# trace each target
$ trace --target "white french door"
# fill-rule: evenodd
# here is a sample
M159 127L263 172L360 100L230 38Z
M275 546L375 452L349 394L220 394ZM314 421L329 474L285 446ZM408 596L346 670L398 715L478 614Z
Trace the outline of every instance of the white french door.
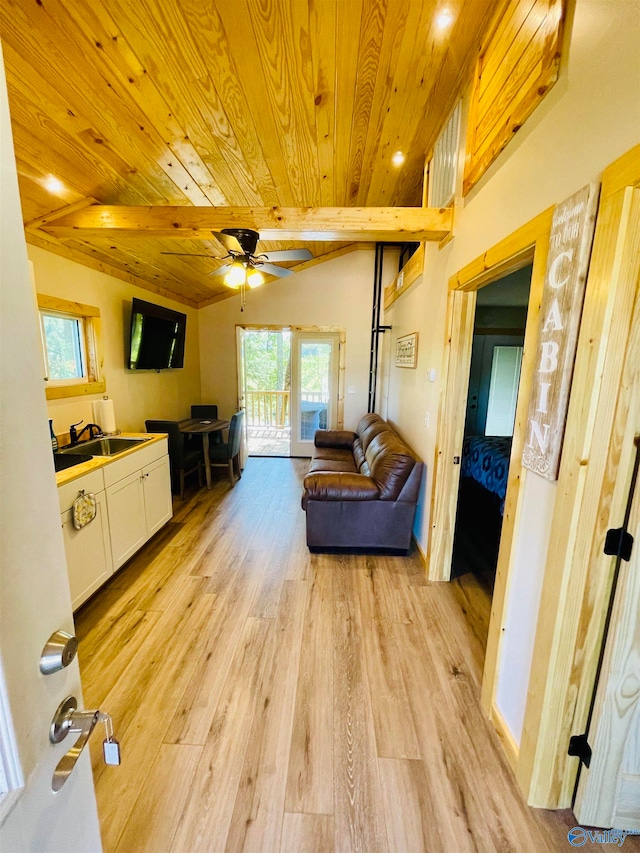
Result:
M311 457L314 437L316 429L329 428L336 428L338 415L339 359L340 335L336 332L312 332L294 331L291 340L291 456Z

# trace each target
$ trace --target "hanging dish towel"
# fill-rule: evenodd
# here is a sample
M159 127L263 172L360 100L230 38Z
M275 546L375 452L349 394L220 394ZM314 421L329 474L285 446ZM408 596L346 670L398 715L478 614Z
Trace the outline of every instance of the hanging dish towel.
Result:
M80 529L92 521L96 517L97 509L97 503L94 494L85 494L84 490L81 490L78 495L73 504L73 525L75 529Z

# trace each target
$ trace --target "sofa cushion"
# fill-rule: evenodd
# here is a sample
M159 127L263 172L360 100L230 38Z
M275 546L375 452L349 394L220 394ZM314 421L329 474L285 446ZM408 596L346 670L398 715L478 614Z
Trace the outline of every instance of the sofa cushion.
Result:
M361 418L356 431L361 442L363 451L366 453L368 447L371 441L379 434L390 430L391 429L385 420L375 413L369 413Z
M356 433L349 430L316 430L314 438L314 443L316 448L323 448L327 447L334 448L341 448L350 450L356 437Z
M379 487L381 500L397 500L416 462L412 453L392 429L380 433L373 438L366 449L366 457L372 477Z
M352 447L353 458L357 468L360 473L364 473L368 476L370 472L362 446L360 439L356 438Z
M339 448L329 448L322 447L315 450L313 454L313 460L342 461L353 463L354 460L353 451Z
M304 489L302 501L302 506L305 511L309 500L329 501L364 501L377 500L379 496L379 490L373 478L354 473L317 472L308 474L304 480Z
M349 460L312 459L309 466L309 473L322 472L322 471L331 472L359 473L353 461L353 457Z

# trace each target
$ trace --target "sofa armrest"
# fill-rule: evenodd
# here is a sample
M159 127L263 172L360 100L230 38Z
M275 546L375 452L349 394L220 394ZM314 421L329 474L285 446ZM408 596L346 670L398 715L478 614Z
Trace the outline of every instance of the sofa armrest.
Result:
M307 500L326 501L364 501L377 500L379 496L379 490L374 480L370 477L361 474L337 472L319 472L309 474L305 477L302 501L302 508L306 509Z
M352 449L354 440L357 437L355 432L347 430L316 430L314 438L314 443L316 447L330 447L346 449Z

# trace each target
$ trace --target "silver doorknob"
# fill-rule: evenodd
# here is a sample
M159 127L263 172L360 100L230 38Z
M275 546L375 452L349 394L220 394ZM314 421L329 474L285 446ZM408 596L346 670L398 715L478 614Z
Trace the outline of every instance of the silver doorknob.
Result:
M78 710L76 697L68 696L60 705L56 711L51 724L49 736L51 743L59 743L70 733L79 733L80 737L67 753L62 758L55 769L52 781L52 789L55 793L62 788L73 769L97 722L102 718L99 710Z

